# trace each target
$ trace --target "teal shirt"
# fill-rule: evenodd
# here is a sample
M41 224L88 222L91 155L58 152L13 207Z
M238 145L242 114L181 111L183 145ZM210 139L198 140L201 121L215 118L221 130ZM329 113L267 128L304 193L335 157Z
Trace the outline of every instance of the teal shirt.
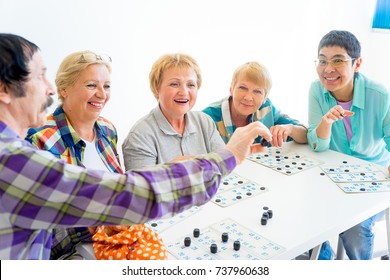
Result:
M324 115L333 107L337 105L337 101L322 85L319 80L314 81L310 87L309 98L309 119L308 142L311 147L316 151L322 151L330 149L378 164L386 166L390 164L390 114L389 110L390 104L390 98L389 93L384 86L368 79L364 75L357 73L354 82L354 90L351 111L355 113L351 118L352 137L349 145L346 132L343 121L334 122L332 126L331 137L328 139L322 139L317 136L316 129Z
M221 136L226 144L236 129L236 126L233 121L230 110L229 101L231 98L231 96L222 99L211 104L202 111L209 115L214 121ZM255 113L251 115L249 123L259 121L269 128L276 125L280 125L289 124L305 126L301 124L296 120L291 118L287 115L283 113L279 110L272 104L271 100L267 98L266 100ZM259 143L262 137L258 137L255 142ZM287 141L292 141L292 137L288 137Z

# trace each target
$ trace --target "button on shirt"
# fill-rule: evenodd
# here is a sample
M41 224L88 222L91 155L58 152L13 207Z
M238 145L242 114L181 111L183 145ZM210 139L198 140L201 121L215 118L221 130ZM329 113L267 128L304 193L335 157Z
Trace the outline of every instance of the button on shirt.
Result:
M169 165L157 166L144 171L121 174L88 170L78 166L69 165L46 151L37 150L29 143L21 138L4 123L0 122L0 259L48 259L50 255L52 228L61 227L89 226L99 224L141 224L151 219L159 218L168 214L172 215L195 205L200 205L208 201L216 192L222 176L229 174L237 164L234 157L229 151L224 150L206 155L201 158Z
M365 76L357 72L354 82L354 90L351 111L355 113L351 118L352 137L349 145L346 131L342 121L337 121L332 124L331 137L327 139L322 139L317 136L316 129L325 114L333 107L337 105L337 101L322 85L319 80L314 81L310 87L309 98L309 119L308 142L311 147L316 151L323 151L329 148L336 151L378 164L386 166L390 164L390 99L389 92L381 85L365 77Z

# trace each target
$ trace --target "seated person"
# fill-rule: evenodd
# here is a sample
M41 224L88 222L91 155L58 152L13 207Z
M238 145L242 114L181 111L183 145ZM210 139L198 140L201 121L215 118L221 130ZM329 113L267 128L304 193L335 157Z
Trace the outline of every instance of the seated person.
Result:
M390 98L389 91L383 86L371 80L359 72L362 62L360 43L354 35L347 31L333 30L326 34L319 43L316 64L318 79L311 84L309 95L309 122L308 141L311 148L318 152L330 149L343 153L371 162L385 166L390 170ZM382 211L339 235L350 260L365 260L372 259L374 243L374 236L372 229L377 219L383 215ZM325 260L332 257L331 251L328 241L322 247L320 254Z
M111 93L111 83L110 79L111 67L111 58L88 51L72 53L63 60L57 72L56 83L60 105L53 114L48 116L46 124L42 127L29 130L27 140L40 149L47 150L59 158L65 159L67 163L110 172L123 173L121 168L118 154L116 149L117 141L117 132L112 123L99 115L109 100ZM87 228L54 228L53 233L53 241L51 253L51 259L77 258L76 245L80 242L94 242L95 256L99 259L137 259L142 258L166 259L166 248L155 232L151 231L144 225L134 225L130 226L99 226L93 238L94 227L91 234ZM140 244L153 244L158 253L145 252L147 246L141 248ZM142 254L135 254L141 249Z
M237 68L233 75L230 88L230 95L210 105L202 111L212 117L217 126L219 132L226 144L236 128L245 126L250 123L257 121L262 123L269 128L273 136L270 145L278 147L282 146L283 142L294 140L298 143L307 143L307 128L287 115L280 112L272 103L268 97L272 84L270 74L264 66L256 62L248 62ZM260 136L255 142L261 142Z
M133 225L154 219L173 216L193 206L207 203L215 194L223 177L231 173L237 165L242 163L248 155L265 151L263 146L252 143L256 137L261 136L270 141L272 137L268 129L259 123L253 123L245 127L238 128L226 146L221 150L171 164L163 164L137 171L129 171L124 174L90 169L69 164L46 151L39 150L24 139L29 128L39 127L45 124L47 109L53 102L54 89L46 77L47 67L37 45L17 35L6 33L0 33L0 207L1 211L0 228L0 259L49 259L52 240L52 229L62 227L81 227L108 224Z
M159 103L152 111L137 122L131 129L122 146L125 166L126 170L137 169L161 163L167 163L179 157L192 156L218 150L224 147L224 143L219 134L211 118L202 112L191 111L196 101L199 89L202 81L201 74L198 64L191 56L179 53L162 55L153 65L149 77L151 90Z

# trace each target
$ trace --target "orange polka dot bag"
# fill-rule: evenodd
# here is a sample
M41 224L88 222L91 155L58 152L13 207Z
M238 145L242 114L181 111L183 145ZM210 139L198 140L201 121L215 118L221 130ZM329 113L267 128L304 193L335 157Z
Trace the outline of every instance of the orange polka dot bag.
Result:
M95 256L98 260L167 260L167 250L158 234L143 224L142 225L122 226L99 226L92 237Z

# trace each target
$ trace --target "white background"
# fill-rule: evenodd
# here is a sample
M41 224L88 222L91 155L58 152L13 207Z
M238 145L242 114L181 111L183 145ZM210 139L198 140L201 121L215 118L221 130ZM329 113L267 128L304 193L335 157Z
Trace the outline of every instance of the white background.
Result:
M374 32L371 25L376 0L223 0L219 1L207 0L69 0L65 1L47 0L0 0L0 32L15 33L33 41L41 48L48 66L48 77L53 83L57 68L64 57L73 51L88 50L108 54L113 58L112 97L102 114L116 125L119 135L119 147L131 126L157 104L149 89L148 76L152 63L161 55L166 53L183 52L192 55L200 64L203 74L203 84L194 109L201 110L210 103L228 95L231 76L236 67L250 60L256 60L266 65L270 70L274 83L270 97L281 110L307 124L307 96L309 87L316 74L313 61L316 57L318 43L322 36L332 29L350 30L361 41L363 61L362 72L390 88L389 66L390 62L390 33ZM362 266L354 262L331 263L313 262L310 267L306 263L265 262L275 268L270 276L263 279L282 279L290 276L308 280L320 275L341 277L347 274L354 279L367 279L374 273L385 272L385 267L378 262L370 262ZM8 269L4 275L7 280L16 275L29 277L36 273L43 279L51 279L54 272L57 279L69 279L70 272L88 277L102 275L111 279L127 279L120 275L123 263L101 263L97 266L90 262L56 263L50 263L51 270L45 270L46 263L27 262L21 267L19 262L10 262L2 268ZM198 263L199 267L213 268L214 263ZM170 262L158 264L173 266L184 263ZM64 264L73 264L73 269L68 270ZM264 263L247 263L246 265L257 266ZM229 261L224 265L236 265ZM159 263L147 263L153 267Z
M374 32L371 27L376 0L281 0L277 1L263 0L140 0L69 0L65 1L45 0L0 0L0 32L15 33L35 42L41 49L48 67L48 77L53 83L57 68L64 57L74 51L89 50L110 55L113 59L112 96L102 114L117 126L119 137L119 148L134 122L150 111L157 104L149 88L148 76L152 64L161 55L167 53L182 52L190 54L199 62L203 75L203 81L194 110L201 110L210 103L228 95L231 78L234 70L240 65L253 59L267 66L271 73L274 85L269 96L279 109L307 124L307 96L310 83L317 77L313 61L316 57L319 40L331 29L351 30L361 42L363 62L361 72L390 88L389 66L390 62L390 33Z
M177 260L167 261L103 261L96 263L96 261L87 261L3 261L1 275L4 280L15 279L65 280L74 279L105 279L114 280L118 279L125 280L129 279L134 280L154 280L158 279L177 280L193 280L206 279L235 280L239 279L252 280L273 280L296 279L302 280L323 279L349 279L358 280L375 279L381 277L385 280L390 271L390 267L386 261L285 261L281 260L275 261L258 261L238 260L209 261L205 260L201 261L181 261ZM131 275L123 275L123 270L127 271L128 267L135 270L139 269L142 271L158 269L175 270L182 269L183 274L188 268L192 271L206 269L207 276L191 275L158 275L158 272L154 275L137 274ZM244 269L248 267L257 270L258 267L268 267L269 275L254 275L226 274L218 273L218 267L236 267Z

